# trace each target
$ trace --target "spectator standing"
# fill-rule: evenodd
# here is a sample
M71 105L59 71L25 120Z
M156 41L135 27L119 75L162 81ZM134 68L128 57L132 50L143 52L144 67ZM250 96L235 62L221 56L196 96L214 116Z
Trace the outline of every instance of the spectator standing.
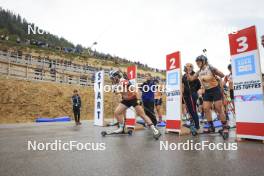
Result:
M79 92L75 89L73 92L74 94L72 97L72 101L73 109L74 117L76 125L81 125L80 118L81 102L81 98L78 93Z

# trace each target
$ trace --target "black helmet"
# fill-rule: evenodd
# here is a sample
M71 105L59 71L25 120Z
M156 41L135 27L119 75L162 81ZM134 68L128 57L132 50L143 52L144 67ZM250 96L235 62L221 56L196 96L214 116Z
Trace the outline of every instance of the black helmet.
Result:
M227 68L230 70L232 69L232 65L230 63Z
M118 76L119 79L122 78L122 73L119 71L113 70L109 72L109 76L111 80L112 79L117 76Z
M196 62L199 61L204 62L202 63L207 63L208 61L206 56L202 55L201 55L196 58Z

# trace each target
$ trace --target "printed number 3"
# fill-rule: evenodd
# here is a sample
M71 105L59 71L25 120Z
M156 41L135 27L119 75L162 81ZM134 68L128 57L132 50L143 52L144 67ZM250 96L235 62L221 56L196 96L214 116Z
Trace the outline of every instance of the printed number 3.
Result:
M175 63L175 58L171 58L173 59L170 59L170 69L175 69L176 68Z
M248 49L247 38L248 37L242 36L244 37L237 38L236 42L237 40L239 47L237 50L238 53L246 51Z

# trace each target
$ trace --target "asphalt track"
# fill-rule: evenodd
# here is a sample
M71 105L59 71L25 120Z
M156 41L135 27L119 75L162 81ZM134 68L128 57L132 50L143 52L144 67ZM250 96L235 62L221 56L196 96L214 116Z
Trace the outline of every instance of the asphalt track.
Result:
M203 151L160 151L160 142L153 139L149 130L136 131L133 136L111 136L103 138L100 134L101 131L110 128L94 127L91 122L85 121L81 127L75 127L72 122L68 123L22 124L0 125L0 175L3 176L100 176L183 176L189 176L193 175L198 176L222 176L226 175L239 176L259 176L264 174L264 144L257 142L246 142L238 143L238 151L220 151L216 150L212 151L207 150ZM106 151L79 151L75 150L69 151L27 151L28 140L35 140L39 142L53 142L56 140L68 141L73 140L83 143L92 142L104 142L106 145ZM223 142L223 139L218 134L206 135L200 135L199 137L185 136L178 136L175 134L164 134L160 140L172 143L185 142L190 139L196 142L207 140L211 142ZM234 132L232 132L228 143L235 142Z

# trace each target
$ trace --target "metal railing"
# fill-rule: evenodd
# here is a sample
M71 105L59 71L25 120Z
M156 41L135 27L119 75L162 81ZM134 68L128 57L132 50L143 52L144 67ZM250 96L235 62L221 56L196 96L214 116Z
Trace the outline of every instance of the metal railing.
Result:
M20 54L16 52L6 52L0 50L0 74L14 77L23 79L53 82L72 84L83 86L93 86L94 78L94 73L101 69L85 64L81 65L67 60L52 59L48 57L34 57L28 54ZM144 77L138 74L137 82L144 82ZM104 69L107 78L110 69Z
M18 53L10 52L6 52L0 51L0 74L14 77L23 79L32 80L44 81L53 82L72 84L83 86L92 86L93 82L94 72L98 69L85 65L67 64L63 62L58 62L54 59L43 58L33 57L29 55L19 55Z

